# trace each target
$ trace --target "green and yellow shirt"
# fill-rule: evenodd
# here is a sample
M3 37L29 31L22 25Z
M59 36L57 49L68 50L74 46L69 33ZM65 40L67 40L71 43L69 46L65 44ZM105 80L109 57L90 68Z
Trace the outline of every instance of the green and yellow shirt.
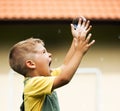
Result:
M57 70L53 70L51 74L53 76L39 76L28 78L30 77L25 78L24 85L25 85L24 88L24 99L25 111L60 111L59 108L59 106L57 96L55 91L51 92L53 84L55 77L55 76L59 75L61 70L59 69L55 69Z

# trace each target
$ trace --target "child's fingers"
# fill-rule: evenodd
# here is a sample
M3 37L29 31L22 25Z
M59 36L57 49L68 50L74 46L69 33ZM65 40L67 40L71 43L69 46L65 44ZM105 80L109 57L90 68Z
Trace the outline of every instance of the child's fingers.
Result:
M74 31L74 26L75 25L71 24L70 23L71 29L72 35Z
M91 30L92 26L91 24L86 31L87 33Z
M92 35L91 32L86 39L87 44L88 43Z
M88 46L89 47L95 43L95 40L92 40L89 44L90 39L92 35L91 32L86 39L86 43L88 43L87 47Z
M86 21L86 18L82 16L79 18L82 18L83 21Z
M71 25L71 30L73 38L74 37L78 37L78 33L75 28L73 24L69 24Z
M88 20L86 23L86 24L85 28L88 29L90 25L90 21Z
M86 23L86 18L82 16L79 18L78 25L79 28L81 26L84 27Z
M86 25L86 20L87 22L86 18L85 18L81 16L83 22L82 23L82 27L85 27Z
M72 24L70 24L71 28L72 31L74 29L74 25Z
M78 23L78 27L80 27L82 22L82 18L80 16Z
M93 40L88 44L88 48L89 47L95 43L95 40Z
M87 33L91 30L92 26L90 25L90 21L88 20L85 19L87 18L81 17L81 28L79 29L83 29L86 30ZM80 28L80 25L79 26Z

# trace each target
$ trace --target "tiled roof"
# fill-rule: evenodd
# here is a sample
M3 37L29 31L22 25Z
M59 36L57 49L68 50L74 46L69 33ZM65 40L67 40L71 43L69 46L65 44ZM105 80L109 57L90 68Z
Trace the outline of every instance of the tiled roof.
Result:
M0 19L68 19L80 16L84 16L90 19L96 19L96 20L100 19L105 20L109 19L114 20L120 20L120 0L0 0Z

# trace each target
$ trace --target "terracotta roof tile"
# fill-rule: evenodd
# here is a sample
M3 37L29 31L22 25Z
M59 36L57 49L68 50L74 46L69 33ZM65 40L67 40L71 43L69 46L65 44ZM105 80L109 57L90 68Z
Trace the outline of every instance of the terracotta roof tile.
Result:
M81 15L82 15L90 19L119 19L120 21L120 0L1 0L0 3L0 19L67 19L77 17Z

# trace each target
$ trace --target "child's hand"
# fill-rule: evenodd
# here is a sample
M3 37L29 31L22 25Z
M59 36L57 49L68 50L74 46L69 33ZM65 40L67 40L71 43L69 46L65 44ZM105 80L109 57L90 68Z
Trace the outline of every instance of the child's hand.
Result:
M77 38L80 37L84 37L82 38L86 37L87 34L90 30L92 26L90 25L90 21L85 19L84 17L80 17L78 21L78 23L76 27L75 28L74 24L71 24L71 30L73 37Z
M86 37L82 37L74 38L76 47L76 50L80 51L82 54L85 54L88 50L95 42L95 40L92 40L90 43L91 34L87 34L89 35L85 38Z

